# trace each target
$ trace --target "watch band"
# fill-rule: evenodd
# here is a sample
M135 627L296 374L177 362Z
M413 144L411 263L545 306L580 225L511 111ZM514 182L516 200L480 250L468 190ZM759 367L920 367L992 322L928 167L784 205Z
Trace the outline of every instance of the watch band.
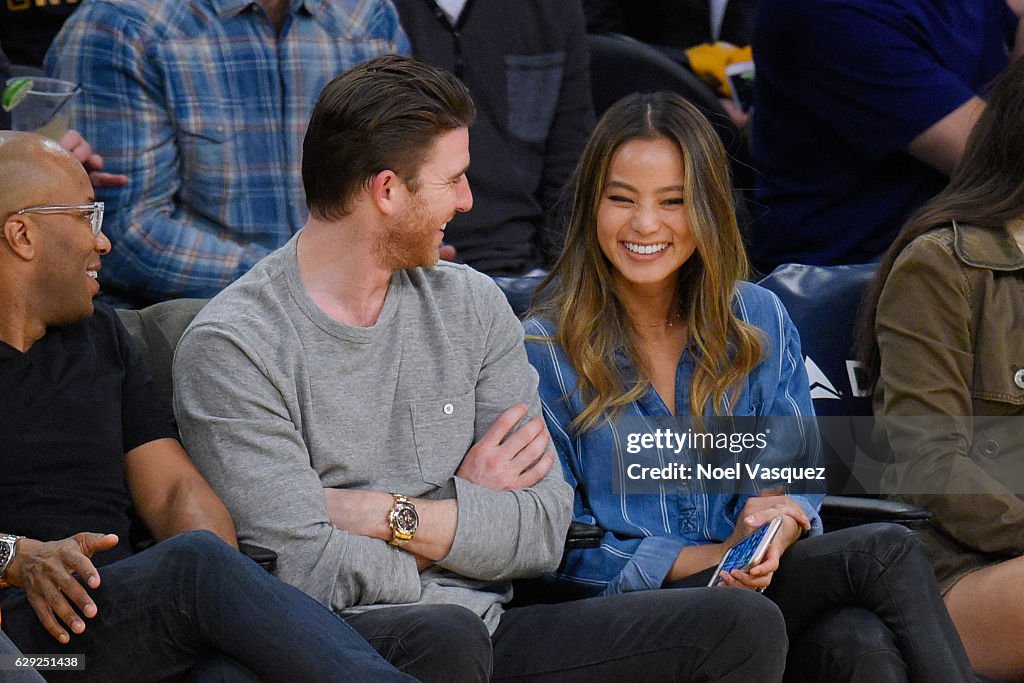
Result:
M395 501L389 511L388 518L388 524L393 534L388 544L398 547L402 547L412 539L417 529L419 521L415 507L409 499L402 494L390 493Z
M9 582L5 578L7 570L15 557L16 553L17 541L25 537L8 534L0 534L0 588L6 588L10 586Z

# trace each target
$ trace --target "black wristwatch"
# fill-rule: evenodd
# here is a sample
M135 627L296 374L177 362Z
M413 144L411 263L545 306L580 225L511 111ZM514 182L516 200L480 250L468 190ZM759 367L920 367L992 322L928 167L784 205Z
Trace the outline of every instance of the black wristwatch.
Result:
M394 546L401 547L413 538L419 524L419 518L415 506L403 495L391 493L394 501L388 515L388 524L392 532L392 537L389 543Z
M6 573L16 554L16 547L17 543L23 536L12 535L8 534L0 534L0 588L6 588L10 585L5 579Z

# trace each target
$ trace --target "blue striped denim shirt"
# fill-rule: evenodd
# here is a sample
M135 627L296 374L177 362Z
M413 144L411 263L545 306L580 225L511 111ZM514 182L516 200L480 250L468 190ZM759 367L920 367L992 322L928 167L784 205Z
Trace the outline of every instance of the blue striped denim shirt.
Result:
M624 456L616 428L624 417L668 417L671 413L653 388L625 408L611 425L606 420L582 435L571 431L569 425L585 406L575 391L577 376L560 345L550 341L526 341L529 360L539 373L543 412L568 482L575 488L574 519L601 527L604 532L599 548L570 550L552 580L571 583L572 594L598 595L659 588L663 583L680 551L687 546L723 542L729 537L748 494L706 493L700 482L685 488L664 486L659 493L615 493L613 462L623 462ZM738 284L733 307L739 317L764 331L765 347L764 358L747 377L731 413L738 416L814 416L798 333L778 297L753 283L742 282ZM678 416L688 416L690 381L696 364L690 347L683 351L677 370L675 402ZM821 533L820 495L791 495L812 518L812 534ZM555 329L551 321L533 318L524 323L526 334L549 338ZM795 437L807 442L816 459L820 453L816 432ZM616 360L626 376L632 371L624 354L619 354Z
M254 0L89 0L68 20L46 57L48 73L83 85L83 96L72 123L105 159L107 171L129 175L130 185L97 193L108 204L104 229L114 246L99 277L141 301L187 296L210 297L286 241L304 224L307 214L300 168L303 136L316 98L329 80L368 58L392 52L410 53L410 47L390 0L295 0L278 35Z

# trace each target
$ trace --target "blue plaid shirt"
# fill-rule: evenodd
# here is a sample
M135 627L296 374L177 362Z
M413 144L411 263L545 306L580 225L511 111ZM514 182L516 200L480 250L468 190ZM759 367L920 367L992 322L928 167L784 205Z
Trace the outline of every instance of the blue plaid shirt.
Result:
M571 431L569 425L585 406L576 390L577 375L559 344L527 340L528 359L538 372L543 412L567 480L575 488L574 519L601 527L605 531L599 548L569 550L559 570L550 579L575 595L609 594L660 588L681 550L687 546L724 542L732 533L737 517L750 494L706 493L698 482L685 489L667 486L658 493L618 493L612 482L618 469L612 464L626 459L617 430L623 418L665 418L672 414L653 388L625 408L614 423L604 422L581 435ZM736 315L764 331L765 357L746 378L730 413L735 416L762 417L814 416L798 333L778 297L755 284L739 283L733 303ZM677 372L675 401L678 416L687 416L695 360L691 347L682 353ZM787 435L788 445L803 444L774 453L777 465L789 465L786 459L805 449L815 463L821 456L816 430ZM812 535L823 531L818 511L821 494L791 495L804 509L812 521ZM556 328L549 320L531 319L524 323L526 334L549 338ZM623 353L615 359L626 377L634 372ZM806 421L786 422L797 430L815 428Z
M138 303L183 296L210 297L286 241L304 224L307 214L301 179L301 144L316 97L331 78L372 57L391 52L410 53L410 47L390 0L295 0L278 36L261 8L252 0L89 0L67 22L46 56L46 71L57 77L82 83L84 94L74 124L105 159L107 171L129 175L129 186L98 193L108 206L104 229L114 245L100 276L107 289Z

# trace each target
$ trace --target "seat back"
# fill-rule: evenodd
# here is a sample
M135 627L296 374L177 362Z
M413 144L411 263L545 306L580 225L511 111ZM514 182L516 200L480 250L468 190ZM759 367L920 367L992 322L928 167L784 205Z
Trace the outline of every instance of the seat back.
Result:
M713 91L685 67L673 61L650 45L621 34L587 35L590 64L591 86L595 110L599 116L613 104L626 95L638 92L672 91L679 94L705 112L727 125L732 123Z
M881 474L881 465L872 454L870 417L872 413L871 396L860 363L855 359L853 351L856 323L862 299L874 275L876 264L846 265L825 267L785 263L777 268L759 283L779 296L798 329L815 412L818 416L826 462L829 492L859 495L878 493L877 481Z
M799 330L816 413L827 416L871 415L871 399L858 373L860 366L852 357L853 328L862 296L874 273L874 264L825 267L788 264L779 267L759 283L780 297ZM118 309L118 315L140 348L153 378L157 397L169 405L172 397L171 368L174 350L181 335L207 301L203 299L178 299L152 305L138 310ZM543 278L539 276L494 278L517 315L525 314L534 291Z
M140 349L153 380L154 392L158 400L168 407L172 406L173 389L172 376L172 362L175 349L184 331L208 301L207 299L175 299L151 305L141 309L118 309L117 314ZM515 314L521 317L529 308L533 293L542 280L544 276L504 276L493 278L508 300Z
M208 301L204 299L175 299L136 310L118 309L117 314L140 349L147 367L153 379L155 397L169 409L172 405L173 388L172 381L172 364L174 351L181 336L196 315Z
M854 359L853 348L856 321L864 294L875 273L876 264L847 265L826 267L784 263L759 283L779 296L798 329L816 414L820 416L871 416L871 400L859 363Z

